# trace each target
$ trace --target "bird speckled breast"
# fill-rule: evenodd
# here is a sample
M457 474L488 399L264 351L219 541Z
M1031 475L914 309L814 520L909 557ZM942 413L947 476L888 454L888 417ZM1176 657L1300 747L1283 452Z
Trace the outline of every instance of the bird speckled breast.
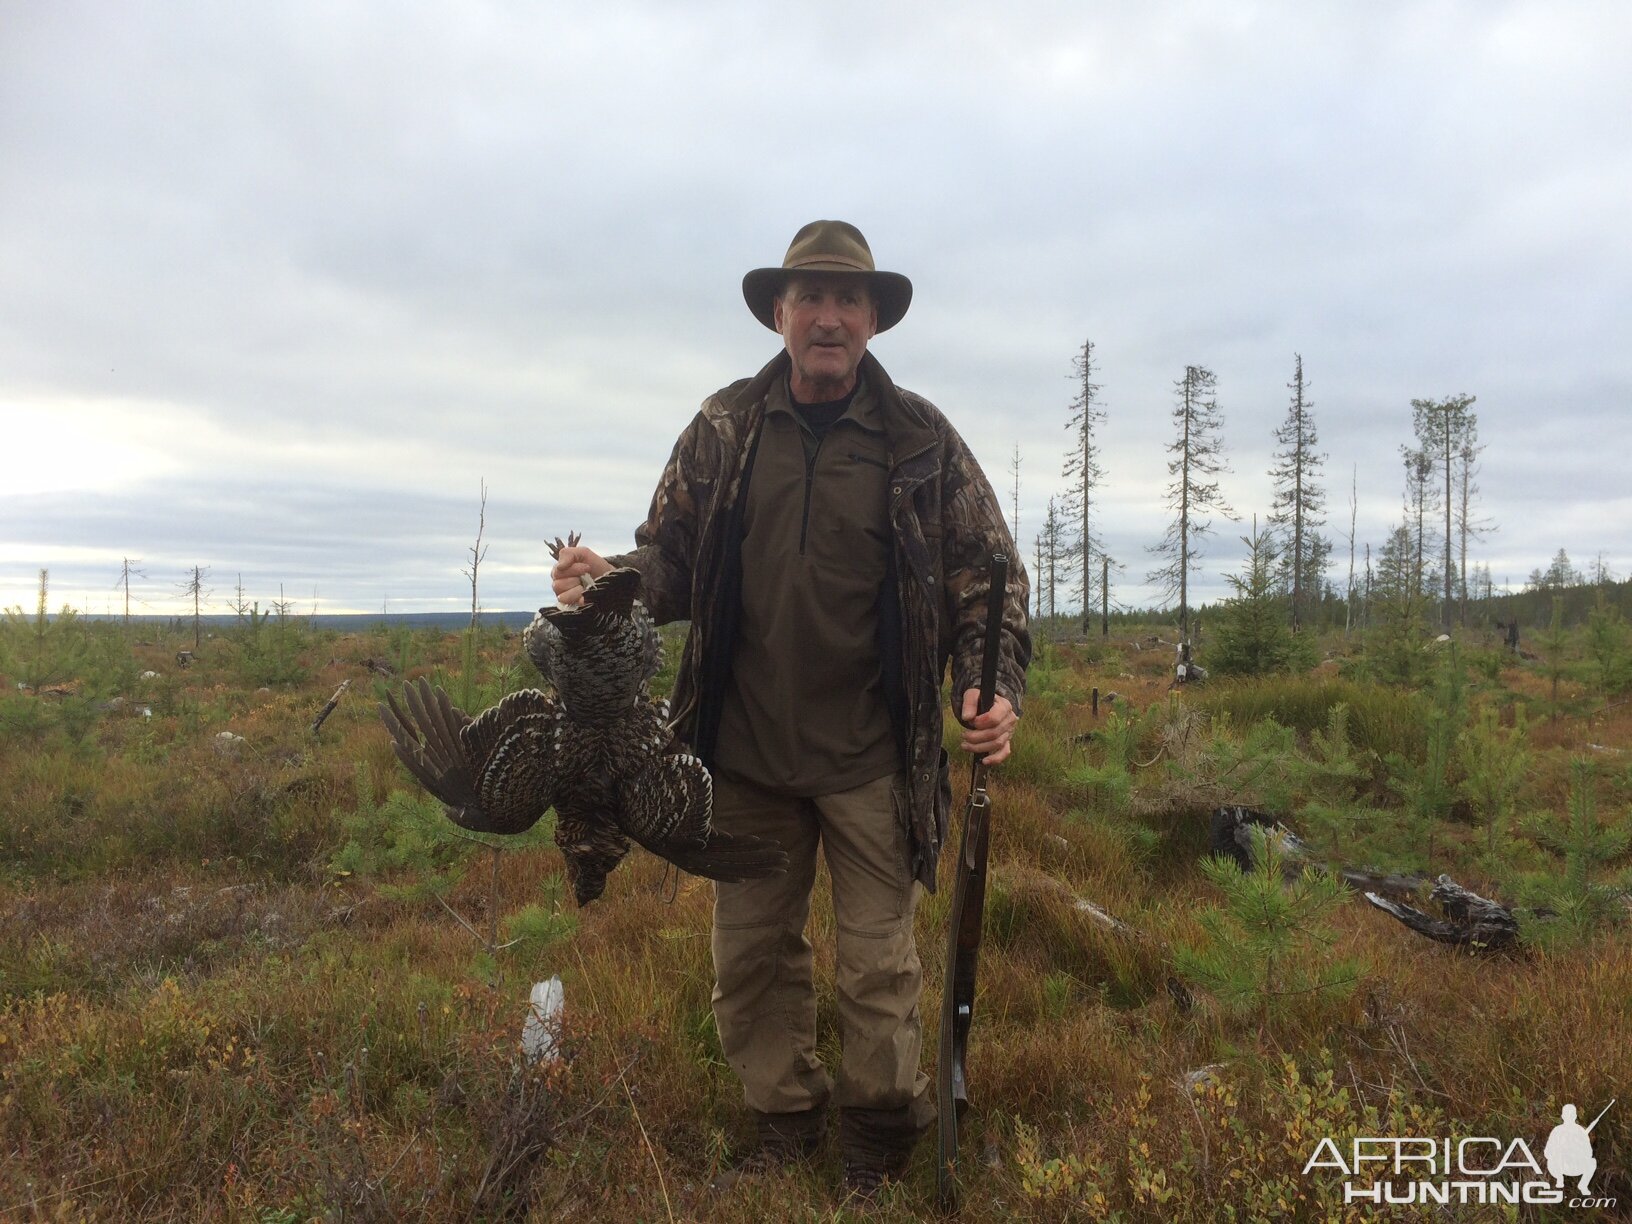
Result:
M575 811L609 810L619 803L623 781L640 775L667 744L668 732L663 720L664 706L649 702L629 706L623 714L597 723L564 722L556 747L556 760L559 776L577 780L571 791L558 797L557 806Z
M646 693L648 683L657 670L661 652L657 631L643 605L632 596L638 588L638 572L626 569L606 576L596 588L601 597L593 604L574 609L542 608L524 633L525 648L542 675L554 685L572 722L581 727L609 725L629 716Z

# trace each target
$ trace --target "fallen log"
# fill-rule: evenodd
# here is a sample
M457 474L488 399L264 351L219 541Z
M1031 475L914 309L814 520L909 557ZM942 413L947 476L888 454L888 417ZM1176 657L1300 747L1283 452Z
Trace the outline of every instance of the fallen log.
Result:
M337 706L341 698L349 687L350 681L346 680L342 682L328 701L322 708L310 728L310 732L315 735L323 723L327 719Z
M1310 854L1310 847L1271 815L1238 805L1218 808L1213 811L1209 840L1209 852L1211 856L1231 859L1245 872L1253 871L1255 846L1252 828L1263 828L1285 861L1285 867L1292 879L1301 874Z
M1443 916L1438 918L1410 904L1430 881L1425 878L1310 862L1310 848L1269 814L1238 806L1214 809L1208 853L1233 860L1244 872L1254 869L1254 826L1262 828L1272 837L1284 860L1283 871L1291 881L1306 867L1329 872L1366 898L1371 905L1391 915L1410 929L1436 941L1483 950L1500 950L1518 944L1519 922L1511 909L1468 890L1444 874L1437 877L1429 898Z
M1370 870L1344 867L1336 870L1336 875L1353 890L1360 893L1373 892L1397 899L1411 900L1417 897L1432 882L1424 877L1377 872Z
M1363 894L1369 903L1394 917L1410 929L1432 940L1482 951L1498 951L1516 946L1519 936L1519 924L1512 910L1468 890L1445 875L1440 875L1430 895L1430 901L1438 905L1445 918L1436 918L1410 905L1389 899L1371 891Z

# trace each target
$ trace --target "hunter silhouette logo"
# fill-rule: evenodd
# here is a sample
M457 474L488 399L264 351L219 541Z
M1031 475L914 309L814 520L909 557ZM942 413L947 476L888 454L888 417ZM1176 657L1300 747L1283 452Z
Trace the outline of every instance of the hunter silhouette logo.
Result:
M1542 1150L1545 1169L1524 1138L1397 1136L1367 1136L1350 1139L1346 1150L1332 1137L1321 1138L1302 1170L1306 1176L1317 1170L1332 1170L1342 1175L1343 1203L1370 1202L1380 1205L1497 1204L1548 1204L1574 1208L1606 1208L1615 1206L1616 1198L1594 1196L1590 1186L1599 1166L1593 1148L1591 1133L1616 1100L1612 1099L1586 1127L1578 1124L1575 1104L1564 1104ZM1572 1179L1576 1184L1573 1193L1564 1187Z
M1585 1129L1576 1122L1577 1110L1573 1103L1564 1105L1561 1112L1561 1123L1553 1128L1545 1144L1544 1153L1548 1173L1556 1179L1557 1186L1561 1188L1567 1178L1578 1178L1578 1192L1583 1196L1590 1194L1589 1183L1597 1168L1590 1136L1597 1123L1614 1103L1614 1098Z

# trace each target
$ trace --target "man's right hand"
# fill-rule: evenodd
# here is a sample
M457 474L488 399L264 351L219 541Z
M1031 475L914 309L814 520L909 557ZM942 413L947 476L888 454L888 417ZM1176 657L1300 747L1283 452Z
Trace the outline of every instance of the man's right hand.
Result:
M582 577L599 578L614 568L606 559L587 547L576 545L562 548L551 572L553 588L558 605L567 608L581 603L584 587Z

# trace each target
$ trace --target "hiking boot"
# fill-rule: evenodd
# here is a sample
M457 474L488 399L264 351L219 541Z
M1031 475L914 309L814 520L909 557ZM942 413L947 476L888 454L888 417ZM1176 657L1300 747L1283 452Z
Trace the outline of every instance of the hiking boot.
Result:
M782 1173L817 1156L825 1131L825 1113L819 1109L791 1115L757 1115L757 1144L731 1162L717 1175L710 1187L716 1190L728 1189L743 1177L756 1177Z
M872 1165L845 1160L842 1183L842 1196L846 1201L875 1202L885 1186L893 1181L883 1170Z
M912 1124L910 1109L878 1110L846 1107L840 1111L840 1143L843 1165L842 1191L846 1201L858 1207L876 1202L886 1186L903 1179L909 1167L912 1150L919 1137L919 1128Z

